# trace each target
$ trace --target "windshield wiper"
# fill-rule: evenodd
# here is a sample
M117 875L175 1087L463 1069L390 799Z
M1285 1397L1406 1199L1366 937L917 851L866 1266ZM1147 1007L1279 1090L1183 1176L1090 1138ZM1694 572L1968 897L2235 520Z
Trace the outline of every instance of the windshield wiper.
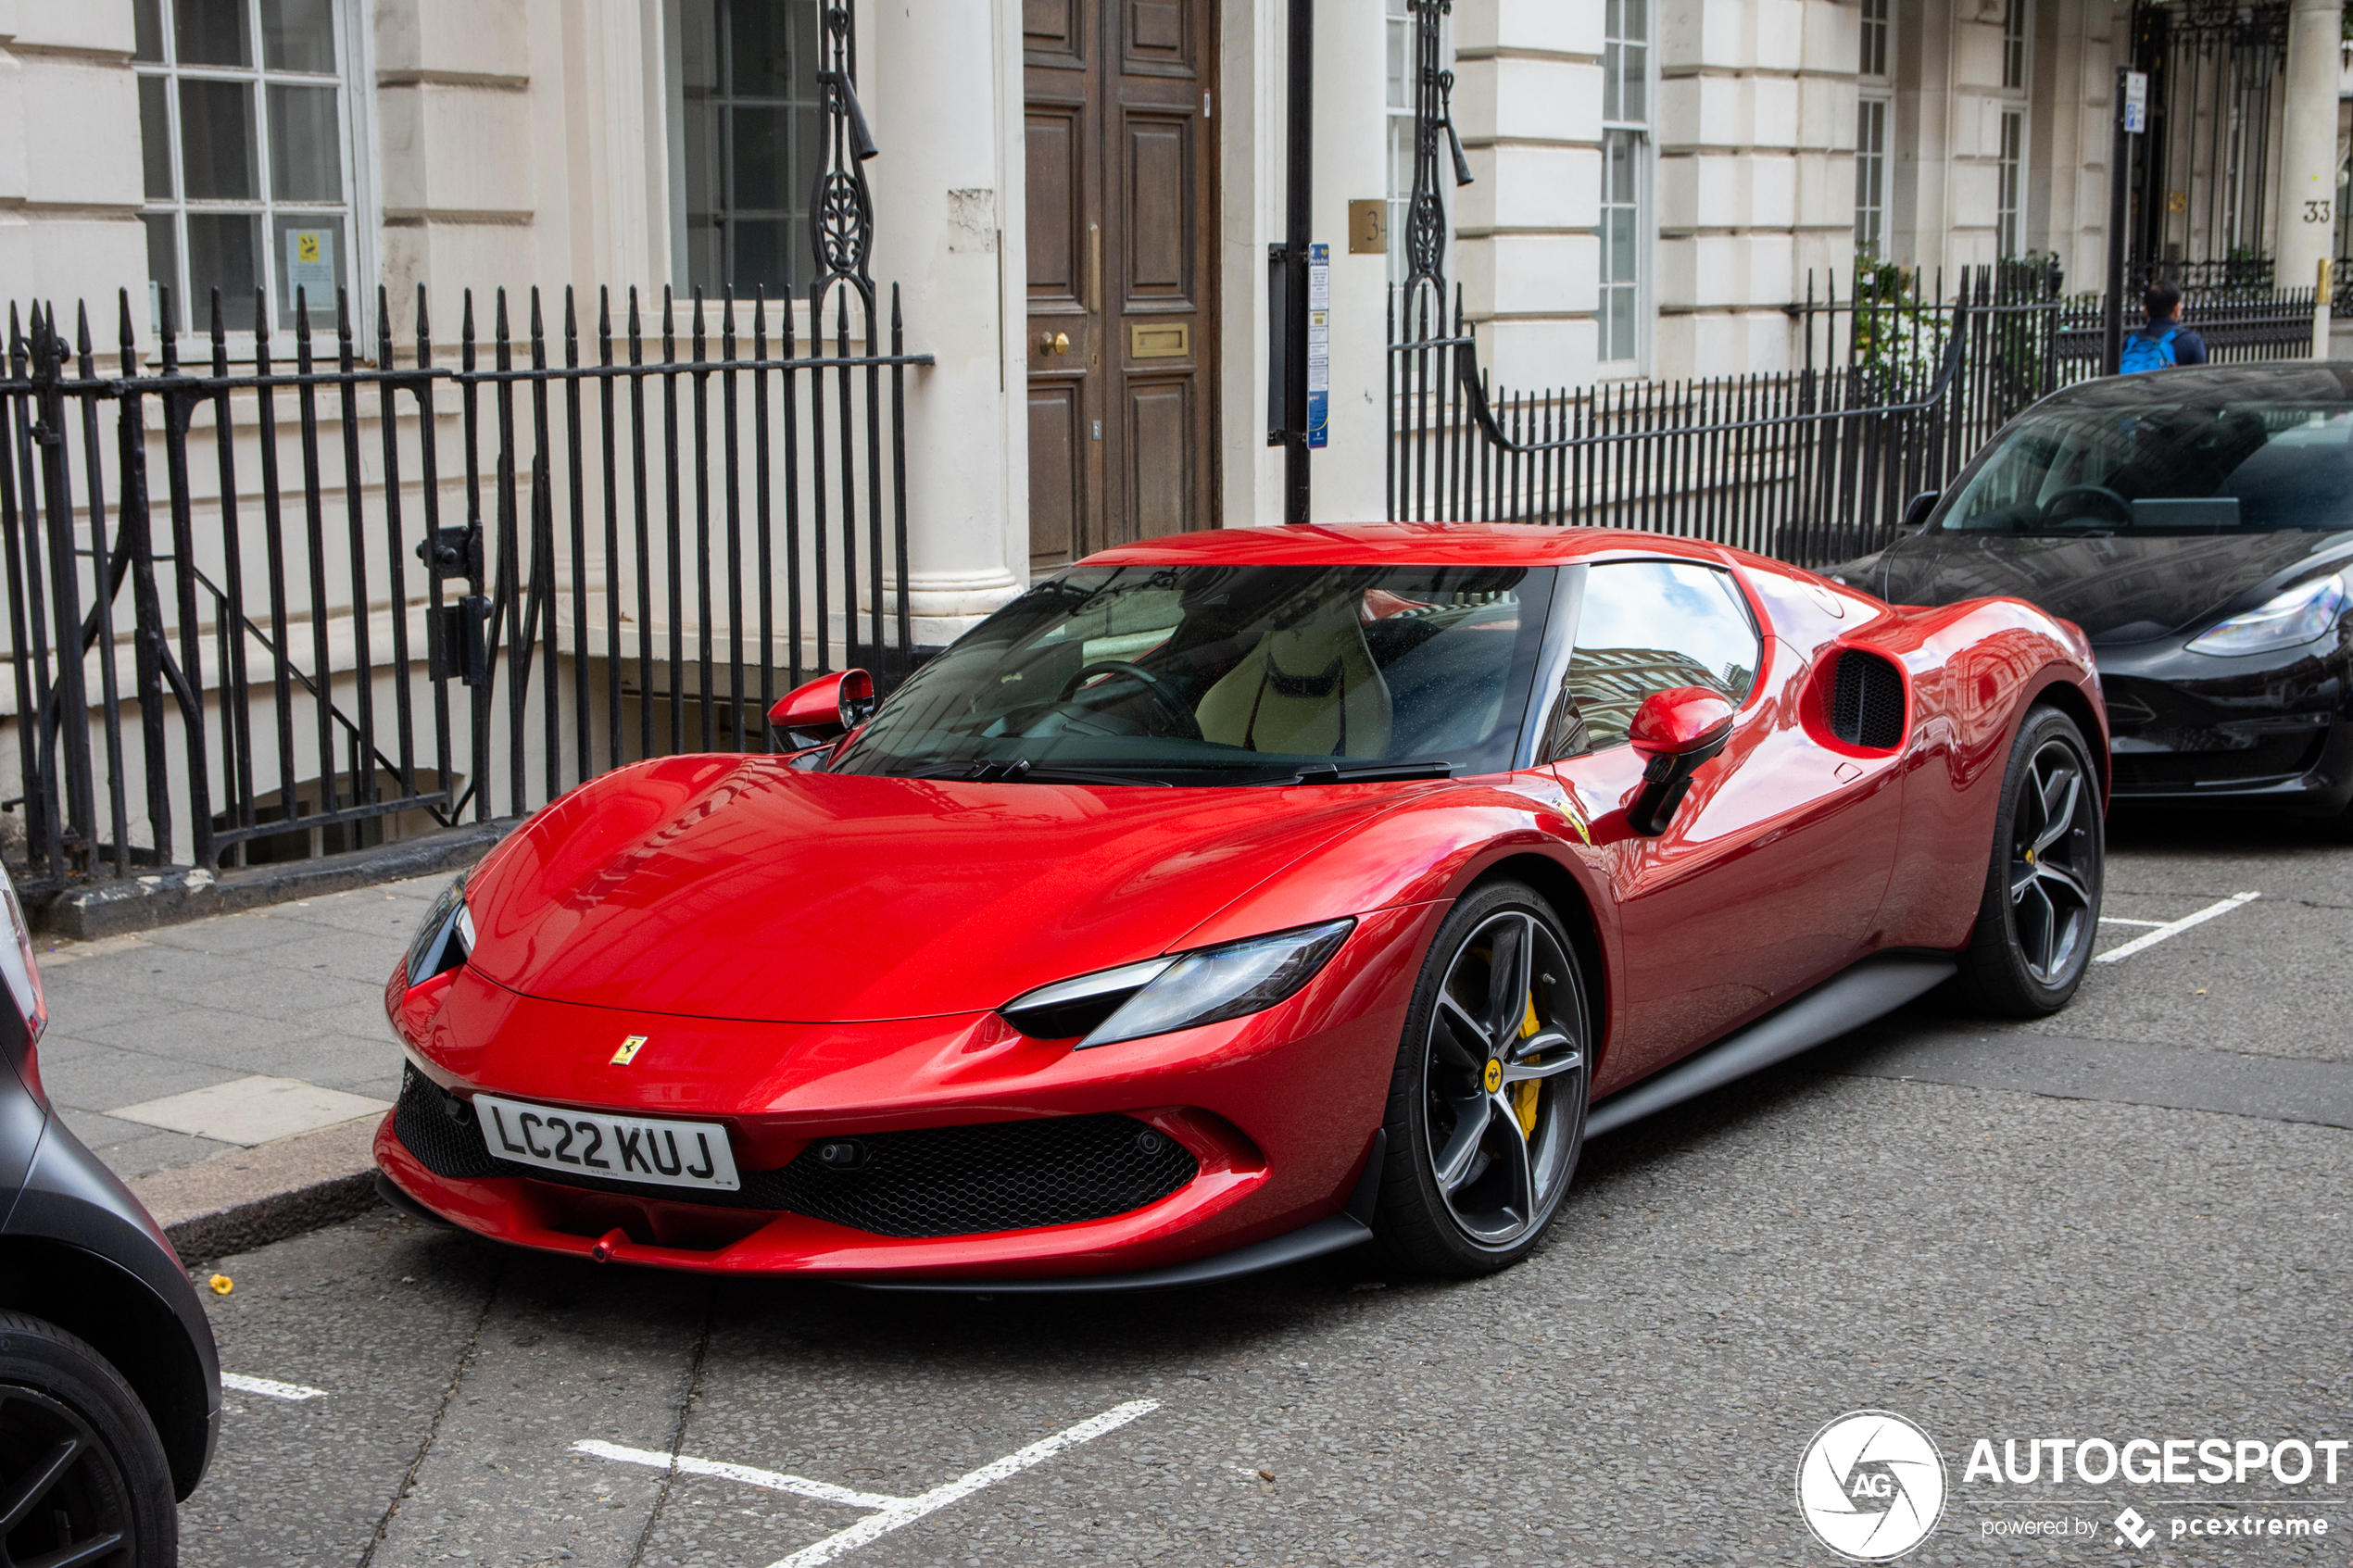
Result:
M1309 766L1290 778L1267 780L1263 783L1289 785L1303 785L1450 779L1454 767L1451 762L1378 764L1347 768L1332 766Z
M964 782L988 783L1074 783L1131 786L1171 787L1164 780L1139 776L1034 764L1025 758L1009 760L983 760L956 769L933 770L915 776L961 779Z

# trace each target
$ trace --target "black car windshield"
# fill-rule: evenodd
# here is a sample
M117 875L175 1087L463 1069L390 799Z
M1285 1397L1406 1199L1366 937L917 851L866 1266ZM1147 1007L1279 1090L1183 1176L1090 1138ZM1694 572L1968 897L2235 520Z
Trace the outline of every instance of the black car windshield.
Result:
M2028 415L1999 442L1946 511L1944 529L2044 534L2167 534L2353 528L2353 403L2236 401L2220 394L2172 403L2145 403L2127 408L2063 406Z
M1356 769L1400 777L1498 771L1510 767L1553 587L1554 568L1205 565L1078 568L1038 583L957 642L894 694L831 765L831 771L924 777L1208 785L1346 778Z

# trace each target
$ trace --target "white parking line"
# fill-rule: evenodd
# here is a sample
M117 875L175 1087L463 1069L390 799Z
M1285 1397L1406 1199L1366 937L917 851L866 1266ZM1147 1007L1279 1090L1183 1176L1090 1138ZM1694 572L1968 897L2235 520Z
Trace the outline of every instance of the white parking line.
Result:
M575 1442L574 1451L618 1461L736 1481L769 1489L867 1510L887 1510L908 1500L898 1496L862 1492L789 1474L686 1456L673 1457L667 1453L623 1447L595 1440Z
M595 1457L724 1479L871 1511L869 1517L773 1563L768 1568L816 1568L983 1488L1038 1464L1063 1450L1109 1433L1158 1408L1159 1400L1139 1399L1119 1405L913 1498L865 1493L797 1476L719 1461L627 1448L594 1440L576 1441L573 1451Z
M2259 897L2259 892L2248 891L2239 893L2172 922L2163 923L2112 949L2096 955L2093 961L2106 963L2120 960L2203 922L2226 913Z
M223 1388L289 1401L299 1402L325 1396L325 1390L277 1381L233 1374L220 1374L220 1382Z
M2103 915L2099 918L2099 923L2117 924L2140 927L2158 927L2168 923L2163 922L2133 919Z

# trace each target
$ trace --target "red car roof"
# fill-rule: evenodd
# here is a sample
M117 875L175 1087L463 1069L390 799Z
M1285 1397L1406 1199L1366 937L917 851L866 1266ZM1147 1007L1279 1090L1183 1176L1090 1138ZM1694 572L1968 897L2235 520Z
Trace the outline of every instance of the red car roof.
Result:
M1739 552L1704 542L1626 530L1479 523L1378 522L1340 525L1252 526L1173 535L1113 547L1085 558L1089 565L1164 565L1205 562L1315 565L1391 562L1418 565L1552 564L1629 551L1727 563Z

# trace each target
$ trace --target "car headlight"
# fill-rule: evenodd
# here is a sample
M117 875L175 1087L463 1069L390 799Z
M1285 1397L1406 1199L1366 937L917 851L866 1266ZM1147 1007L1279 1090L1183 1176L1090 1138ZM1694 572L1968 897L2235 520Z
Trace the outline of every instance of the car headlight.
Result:
M412 986L465 964L477 939L472 915L463 897L468 875L462 872L433 901L407 952L408 983Z
M2345 607L2348 592L2343 574L2317 578L2284 591L2254 611L2225 621L2188 642L2189 650L2212 655L2246 655L2296 647L2323 635L2335 624Z
M1025 1035L1050 1039L1081 1035L1079 1049L1223 1022L1265 1010L1295 994L1327 962L1353 926L1353 919L1342 920L1149 960L1053 984L1027 993L1000 1008L1000 1014Z

